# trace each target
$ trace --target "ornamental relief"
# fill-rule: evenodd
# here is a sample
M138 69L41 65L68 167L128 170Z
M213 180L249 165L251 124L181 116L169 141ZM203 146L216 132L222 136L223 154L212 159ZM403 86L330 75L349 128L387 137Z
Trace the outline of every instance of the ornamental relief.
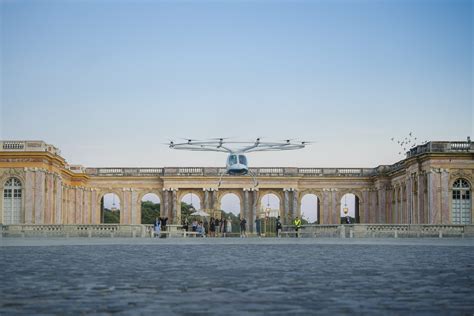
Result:
M470 182L471 186L473 185L473 181L474 179L471 170L459 169L455 170L451 170L453 171L450 173L450 183L449 188L452 188L453 184L457 179L462 178L467 180Z
M18 178L22 183L23 187L25 183L24 175L24 171L23 168L1 168L0 171L0 185L2 188L4 184L9 178L14 177Z

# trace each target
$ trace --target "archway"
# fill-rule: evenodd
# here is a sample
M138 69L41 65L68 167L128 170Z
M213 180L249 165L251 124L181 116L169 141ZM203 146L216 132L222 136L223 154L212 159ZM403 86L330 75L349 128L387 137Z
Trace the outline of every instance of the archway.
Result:
M4 196L3 205L3 224L19 224L21 220L22 196L22 185L20 181L16 178L10 178L4 183L3 198Z
M239 233L240 222L241 204L241 200L239 196L233 193L227 193L222 196L220 203L220 207L222 218L227 219L226 232ZM229 219L230 221L230 227L228 227Z
M340 223L360 223L359 208L359 200L358 196L352 193L347 193L342 196L341 200L340 215Z
M452 192L452 224L471 224L471 210L472 204L471 191L471 187L468 181L464 179L458 179L453 183Z
M160 217L160 199L157 194L152 193L148 193L143 196L141 200L141 223L144 224L151 224L155 223L156 219Z
M120 223L120 212L121 206L120 199L118 195L114 193L106 193L101 199L101 223L109 224L113 224Z
M260 220L260 229L262 234L265 234L265 236L276 236L276 220L278 216L281 216L280 203L280 198L276 194L272 193L267 193L261 197L260 204L260 208L257 212L256 217L256 221ZM255 223L255 228L258 232L257 223Z
M309 224L319 224L320 222L320 202L318 196L314 194L305 194L302 199L301 202L301 216L303 223L307 222Z
M182 197L180 202L181 212L181 217L178 222L180 222L184 221L189 218L190 214L196 211L201 209L201 201L198 195L194 193L187 193Z

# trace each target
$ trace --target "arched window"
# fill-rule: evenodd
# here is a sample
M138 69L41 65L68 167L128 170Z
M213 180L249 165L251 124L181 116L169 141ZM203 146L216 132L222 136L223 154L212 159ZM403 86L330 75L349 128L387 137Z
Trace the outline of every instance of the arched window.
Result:
M452 224L471 224L471 191L470 184L464 179L458 179L453 183L452 204Z
M22 189L21 182L15 178L11 178L6 181L4 188L3 214L3 224L19 224L21 219L22 195Z

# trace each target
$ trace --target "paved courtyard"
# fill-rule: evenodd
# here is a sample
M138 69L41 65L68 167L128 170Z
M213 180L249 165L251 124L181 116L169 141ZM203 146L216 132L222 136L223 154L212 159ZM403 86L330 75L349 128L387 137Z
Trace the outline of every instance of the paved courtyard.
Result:
M286 315L291 314L412 314L431 315L436 314L473 315L474 308L474 239L466 239L238 239L40 239L2 238L0 242L0 314L157 314L215 315L264 314Z

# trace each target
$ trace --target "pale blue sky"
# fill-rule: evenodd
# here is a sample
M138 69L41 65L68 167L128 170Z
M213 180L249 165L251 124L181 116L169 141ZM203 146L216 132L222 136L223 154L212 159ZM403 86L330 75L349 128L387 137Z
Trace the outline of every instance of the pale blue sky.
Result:
M58 146L68 162L92 166L224 166L225 156L218 153L190 153L171 150L161 144L169 138L187 137L198 138L230 136L249 138L264 136L275 139L296 138L318 141L309 149L280 153L257 153L249 155L250 166L354 166L369 167L393 163L399 159L397 147L389 141L389 137L405 137L411 130L422 140L464 140L468 135L473 136L473 64L472 1L154 1L38 1L1 1L1 102L0 139L40 139Z

